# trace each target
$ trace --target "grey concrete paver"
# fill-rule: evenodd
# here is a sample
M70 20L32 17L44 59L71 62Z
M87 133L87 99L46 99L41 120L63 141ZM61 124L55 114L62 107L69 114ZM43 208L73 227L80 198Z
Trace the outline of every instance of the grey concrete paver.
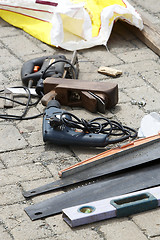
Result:
M44 143L42 136L42 118L26 121L7 121L0 119L0 227L0 239L9 240L44 240L42 239L69 240L89 239L96 240L160 240L160 209L133 215L128 218L116 219L94 223L72 229L62 220L62 214L49 217L45 219L32 222L24 211L25 207L62 193L64 191L57 191L36 197L32 199L25 199L22 194L22 190L28 190L59 179L58 174L59 170L86 159L104 151L112 147L88 149L87 147L71 146L67 147ZM116 25L108 42L108 50L103 46L99 46L84 50L78 51L79 64L80 70L79 79L95 81L96 82L114 82L118 83L119 89L119 102L114 108L107 110L105 114L93 114L81 108L75 108L64 107L62 108L78 116L87 120L100 116L119 121L123 124L136 129L140 127L141 120L144 115L153 111L160 113L159 99L160 93L160 83L159 79L160 71L160 61L158 56L154 53L143 43L125 29L120 30ZM0 87L21 85L20 72L23 62L40 56L55 54L63 54L70 60L73 53L65 50L48 46L19 29L12 26L0 19ZM130 0L130 3L135 6L137 10L154 23L158 25L160 21L159 16L158 1L144 0ZM111 66L116 69L122 69L123 75L117 78L113 78L97 73L98 67L101 66ZM13 109L3 110L3 101L0 99L0 113L6 113L20 114L23 108L15 105ZM36 108L32 108L29 114L33 115L43 111L44 107L39 103ZM140 101L145 101L146 106L133 105L131 100Z
M0 169L4 169L5 168L4 164L1 162L1 158L0 161Z
M0 34L1 38L5 37L14 36L21 35L21 31L19 29L11 27L11 26L10 24L7 28L7 26L4 28L0 28Z
M86 230L82 229L82 230L73 231L72 233L69 232L58 236L57 240L70 240L71 238L77 240L82 239L86 239L90 240L94 239L95 240L99 240L104 239L100 237L99 234L91 230L89 231L87 228Z
M126 89L130 89L142 86L144 85L144 82L143 77L137 74L129 76L122 74L122 76L117 79L113 80L116 81L117 81L119 89L123 90Z
M7 79L0 71L0 89L2 89L2 85L4 85L4 84L7 80ZM4 89L4 86L3 87Z
M2 154L1 155L1 160L7 168L17 166L25 165L25 164L38 162L46 155L47 158L50 159L48 155L49 155L48 151L46 152L44 148L40 147L34 148L27 147L29 148L21 149L23 150L19 150L12 152L5 152ZM13 155L14 153L14 157L13 159Z
M113 27L113 31L119 35L121 36L121 38L125 39L125 40L133 42L132 41L132 40L136 40L137 39L135 35L127 30L121 23L121 25L119 28L119 22L117 25L116 23Z
M107 240L115 240L119 239L128 240L138 240L136 239L143 240L147 240L147 237L142 233L144 232L139 231L139 228L133 222L129 221L126 219L122 219L120 220L112 220L107 222L107 223L100 227L100 231L102 231Z
M96 51L96 58L94 52L95 52L95 48L90 49L86 50L83 50L83 57L85 54L85 58L86 58L97 66L99 67L99 66L107 64L107 66L111 66L121 64L124 62L121 60L116 56L110 52L105 50L104 46L97 48ZM80 63L80 68L82 72L85 71L86 67L91 63L89 61L86 65L85 61L83 66L81 62ZM96 69L97 71L97 68Z
M14 204L12 205L4 206L0 208L0 217L2 222L5 223L6 228L13 237L12 239L20 240L24 239L25 240L30 240L47 237L51 237L53 234L50 228L45 222L46 221L41 220L37 222L36 221L34 222L28 221L28 217L23 210L26 205L24 204Z
M1 51L1 58L0 58L1 72L2 70L5 71L17 68L17 66L21 65L21 61L11 53L10 52L8 49L2 48Z
M149 86L146 86L145 89L142 85L142 87L137 87L135 90L134 88L127 91L128 95L133 99L139 101L140 101L144 100L146 104L144 107L145 110L150 111L154 110L155 111L159 111L160 107L159 102L159 95L160 93L156 91L156 90ZM149 100L148 97L146 96L150 96Z
M38 164L34 163L36 164L30 164L4 169L1 170L0 180L0 186L10 185L10 184L23 181L28 181L41 178L48 177L52 175L47 170L46 168L41 165L43 164Z
M73 148L72 146L72 150L78 158L80 162L81 161L82 161L92 157L102 152L103 151L107 150L105 149L99 149L97 148L91 149L89 152L87 147L83 147L81 150L78 146L74 146Z
M137 129L140 127L140 122L144 115L145 114L142 109L138 109L140 108L136 105L132 105L131 102L130 103L122 104L118 104L120 105L116 108L111 110L114 115L118 118L118 120L124 124L128 124L131 127ZM129 107L130 107L130 111L129 114L127 114L128 108ZM123 115L122 113L123 111Z
M102 81L107 79L109 78L105 76L101 74L101 75L97 72L97 68L95 69L93 69L95 70L91 72L88 74L90 75L86 74L85 70L86 71L84 67L83 69L79 74L79 78L83 80L94 81ZM80 68L83 64L80 63ZM87 62L88 61L84 62L86 64Z
M48 168L53 175L56 176L58 171L61 171L59 170L64 169L70 167L70 165L72 165L76 163L77 163L74 158L72 158L68 159L68 163L67 161L64 161L66 160L62 158L59 162L60 163L55 163L53 162L47 165Z
M13 36L8 36L4 38L1 39L1 40L8 49L9 49L17 55L15 56L22 57L25 55L29 55L28 56L31 54L40 53L42 52L35 44L22 34L21 35ZM17 42L19 43L18 48L17 47Z
M36 131L38 132L32 132L28 133L25 137L28 142L30 145L30 146L34 147L38 146L42 146L44 143L42 137L42 132L40 131Z
M141 213L132 217L133 220L143 231L148 236L153 238L157 236L158 238L160 235L160 211L158 208L157 210L153 210L143 213L143 214Z
M121 103L125 103L130 102L130 98L126 95L128 94L126 94L122 91L119 91L119 100Z
M128 41L123 38L116 33L112 33L109 40L107 45L108 49L111 53L115 55L121 53L130 51L135 50L138 48L132 41Z
M10 235L1 224L0 226L0 235L2 239L12 240L12 237Z
M3 89L9 87L17 86L21 86L20 73L19 68L17 71L16 69L14 70L8 71L8 70L4 72L3 70L3 76L5 79L2 84L3 84L1 89Z
M142 49L140 50L144 49L148 49L148 48L141 40L140 42L137 38L135 39L134 39L131 41L133 45L134 45L138 48L136 49Z
M134 75L136 74L150 71L159 70L160 67L158 62L148 59L147 59L143 61L142 61L141 65L140 62L126 63L122 65L116 65L115 68L117 68L121 67L121 69L123 72L123 74L128 75Z
M23 137L19 132L15 126L8 124L1 123L0 126L1 135L3 136L1 140L0 151L1 152L9 150L21 149L27 146L27 143ZM10 137L13 136L15 137Z
M51 226L51 227L56 235L58 240L63 239L61 240L77 239L75 240L82 239L87 239L91 240L92 239L99 240L103 239L99 233L97 232L99 231L94 231L96 225L94 223L89 225L90 226L81 226L74 229L73 230L71 233L70 228L68 225L66 225L63 227L63 231L62 233L61 226L61 220L59 215L56 216L50 217L45 221Z
M153 73L152 71L144 72L142 74L142 78L148 83L153 87L151 88L158 89L156 90L160 91L160 80L159 82L160 74L160 68L159 70L155 70L154 72L154 76L153 77Z
M0 206L4 205L8 205L16 203L24 200L24 197L22 196L21 189L16 185L8 185L1 187L0 198Z
M148 49L144 49L140 50L140 49L132 51L122 53L117 55L120 59L121 59L126 63L130 63L131 61L131 63L135 62L144 61L145 59L158 60L159 58L154 52L147 48Z
M34 122L33 124L33 119L26 121L19 121L21 122L17 123L17 126L20 131L21 132L25 133L36 132L40 130L40 126L42 126L42 119L40 118L36 118L35 120L34 118ZM26 116L29 117L30 117L40 114L40 113L37 109L33 108L31 109L30 109Z

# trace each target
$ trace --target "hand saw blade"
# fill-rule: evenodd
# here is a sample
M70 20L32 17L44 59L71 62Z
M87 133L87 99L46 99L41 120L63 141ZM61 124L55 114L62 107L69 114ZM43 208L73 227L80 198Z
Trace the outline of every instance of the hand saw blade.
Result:
M135 148L131 148L113 155L104 158L101 156L100 162L98 165L98 160L96 165L90 165L90 167L74 173L72 175L64 177L63 178L59 180L45 185L28 191L24 191L23 194L24 197L31 197L44 193L58 189L75 184L83 182L90 180L96 179L99 177L105 176L133 167L152 161L153 161L159 158L159 154L158 150L160 147L160 140L156 138L156 140L147 143L143 145L138 146Z
M144 165L144 167L137 168L136 167L130 171L119 174L116 175L92 184L91 185L83 186L65 193L61 194L49 199L31 206L25 208L25 211L32 220L34 220L54 215L60 213L62 209L93 201L95 201L124 194L160 185L160 173L159 175L160 167L160 163L158 159L154 164L149 163Z

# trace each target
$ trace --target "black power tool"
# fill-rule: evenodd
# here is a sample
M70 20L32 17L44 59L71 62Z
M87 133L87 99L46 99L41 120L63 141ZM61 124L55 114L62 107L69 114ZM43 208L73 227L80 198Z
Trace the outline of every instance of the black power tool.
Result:
M48 104L45 110L43 120L43 126L42 130L43 134L43 141L61 145L72 145L92 147L105 147L106 145L115 143L123 141L129 138L133 139L137 136L137 132L133 129L126 126L124 126L119 123L115 121L110 120L104 117L100 117L87 121L83 119L80 119L76 116L66 111L61 109L60 103L56 100L51 100Z
M24 85L29 87L34 86L36 87L36 91L38 95L43 96L43 82L47 77L62 78L78 78L78 70L74 66L78 61L77 62L76 50L73 54L72 61L67 60L67 58L63 55L57 55L45 56L33 59L30 60L24 63L21 70L21 78Z

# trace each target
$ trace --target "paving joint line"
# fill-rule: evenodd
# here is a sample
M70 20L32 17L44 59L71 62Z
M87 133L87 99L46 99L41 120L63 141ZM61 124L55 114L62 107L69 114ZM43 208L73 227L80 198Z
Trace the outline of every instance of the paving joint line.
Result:
M143 73L139 73L139 75L144 82L148 84L147 85L151 87L158 93L160 93L160 91L155 87L154 86L154 85L147 80L146 79L143 75Z
M132 216L128 217L128 219L132 221L138 228L148 240L149 239L149 235L148 237L147 233L145 233L145 230L141 229L139 225L134 221ZM140 212L139 214L141 214Z
M5 231L4 232L8 233L12 240L14 240L14 238L7 226L5 224L3 220L0 220L0 225L3 226L3 227Z

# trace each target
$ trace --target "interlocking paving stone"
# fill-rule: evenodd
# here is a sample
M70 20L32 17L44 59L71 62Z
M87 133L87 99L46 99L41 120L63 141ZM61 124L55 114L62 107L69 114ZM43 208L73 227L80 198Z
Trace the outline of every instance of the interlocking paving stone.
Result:
M27 146L27 143L23 137L19 132L15 126L8 124L0 123L1 140L0 143L0 152L6 151L10 150L21 149Z
M44 200L62 193L64 191L57 191L39 196L32 199L23 199L22 190L28 190L59 179L58 171L64 168L93 156L112 147L88 149L88 147L71 146L67 147L44 143L42 136L42 118L31 121L6 121L0 118L0 227L0 239L9 240L41 240L45 239L49 240L53 239L58 240L77 240L81 239L96 240L160 240L160 210L158 209L143 213L133 215L128 218L108 220L94 223L72 229L62 220L61 214L44 219L32 222L23 209L30 205ZM62 108L78 116L87 120L100 116L119 121L123 124L133 128L138 129L143 116L152 111L160 112L159 98L160 90L160 83L159 79L160 71L160 61L158 56L154 53L143 43L125 29L119 30L116 26L107 44L108 51L104 46L99 46L88 49L78 51L79 65L80 68L79 79L88 80L97 82L101 81L106 83L110 81L118 83L119 89L119 102L114 108L107 110L105 114L93 114L82 108L73 108L62 106ZM0 90L6 86L16 86L22 84L20 74L21 69L23 62L33 58L55 54L63 54L70 60L72 56L72 52L49 46L43 43L17 28L0 19ZM141 13L158 26L160 21L159 6L159 1L155 0L142 1L138 0L130 0L130 3L135 6L137 11ZM98 68L103 65L122 70L123 74L119 77L115 78L109 77L98 73ZM0 113L6 113L20 114L24 108L15 104L13 109L3 110L3 100L0 100ZM32 108L29 113L31 115L43 112L44 108L40 102L36 108ZM132 100L146 102L145 106L133 105Z

